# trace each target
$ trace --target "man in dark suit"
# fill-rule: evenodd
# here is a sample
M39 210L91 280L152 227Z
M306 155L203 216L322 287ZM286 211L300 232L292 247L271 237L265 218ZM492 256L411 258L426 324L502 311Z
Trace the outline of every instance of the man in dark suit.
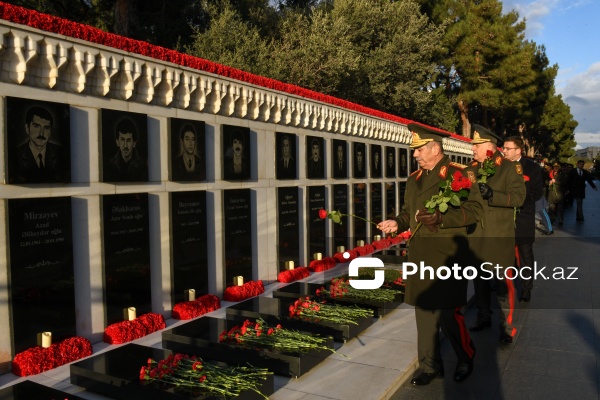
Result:
M26 112L25 131L30 140L15 149L15 156L13 160L9 174L11 183L50 183L63 181L61 159L61 147L49 141L52 133L53 123L53 118L52 114L42 107L33 107Z
M174 161L173 168L173 181L201 181L205 180L206 176L205 166L200 157L196 153L197 137L195 129L190 123L185 123L180 132L180 137L182 149L182 154L177 157Z
M114 137L116 145L118 149L108 163L104 177L104 182L144 182L148 180L148 168L146 160L141 156L136 148L138 140L138 135L137 128L131 119L124 117L116 124Z
M456 174L463 176L463 167L451 162L448 156L443 153L442 138L449 135L414 124L408 124L413 136L410 145L421 168L408 178L402 210L398 216L379 223L377 227L385 233L402 232L410 228L413 233L408 254L408 261L417 264L421 263L437 270L455 262L459 265L471 265L467 248L467 226L476 223L481 217L481 197L476 187L470 191L468 199L457 206L452 205L442 214L438 208L433 214L423 207L425 203L440 192L440 184ZM418 336L417 340L419 365L410 383L417 385L427 385L434 378L443 372L439 340L440 327L451 345L458 360L453 378L457 382L464 381L472 372L475 349L466 327L460 310L467 302L467 281L463 279L442 279L424 274L422 278L418 275L409 275L406 279L406 303L415 306L415 315Z
M321 143L319 139L315 138L311 140L311 150L308 154L307 167L307 178L324 178L324 162L321 156Z
M585 197L585 191L586 183L587 181L594 190L598 190L593 181L591 175L589 172L583 169L584 165L584 160L578 160L577 164L577 168L570 171L569 178L570 193L571 193L576 202L577 207L576 216L576 221L583 222L584 220L582 204Z
M532 160L522 156L524 145L523 140L518 136L511 136L506 138L502 149L505 157L512 161L520 162L523 169L523 175L525 183L526 193L524 203L518 210L515 220L515 239L518 257L517 264L519 268L522 287L520 302L529 302L531 297L531 291L533 287L533 280L531 276L534 265L534 261L533 244L535 240L535 224L536 202L543 197L543 177L541 167Z
M286 135L281 140L279 156L277 163L276 172L277 179L296 179L296 166L292 150L292 142L290 137Z

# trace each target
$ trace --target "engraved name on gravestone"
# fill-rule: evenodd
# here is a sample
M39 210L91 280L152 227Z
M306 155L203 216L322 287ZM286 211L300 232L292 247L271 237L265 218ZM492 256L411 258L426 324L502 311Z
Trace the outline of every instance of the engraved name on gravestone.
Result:
M367 231L368 227L366 222L360 219L362 218L367 219L367 184L363 183L353 184L353 189L354 215L361 218L357 218L354 219L354 234L353 232L354 239L351 244L355 245L357 240L361 240L365 241L367 236Z
M382 206L382 183L370 183L371 195L371 219L374 223L378 223L382 221L383 216L382 215L383 211Z
M71 197L54 197L56 198L8 199L8 215L10 256L9 265L10 276L9 289L10 303L12 307L12 323L15 353L20 352L37 344L37 332L52 331L54 340L58 341L75 334L74 276L73 267L71 201Z
M309 255L308 259L312 261L314 253L322 253L325 257L326 249L326 229L325 220L322 220L319 216L319 209L326 209L325 196L325 186L308 186L308 218L309 222L308 231Z
M151 295L149 239L148 193L142 193L130 194L108 195L102 197L103 207L104 271L107 325L123 320L123 308L135 306L138 316L151 311Z
M343 214L348 214L348 186L345 184L337 184L333 186L333 204L334 210L338 211ZM348 217L344 216L341 219L342 224L333 224L334 246L334 250L339 246L343 246L348 249Z
M278 218L278 270L281 271L285 270L285 261L294 261L295 265L299 265L299 218L298 201L299 197L298 193L298 189L295 185L294 187L279 187L277 194L278 198L277 202Z
M225 230L224 234L225 262L225 279L226 285L232 284L234 276L243 276L245 282L252 280L252 238L251 215L251 193L250 189L234 189L223 191L223 200L224 220Z
M175 303L186 300L183 292L188 289L195 289L197 297L208 292L207 232L206 191L192 191L190 192L171 192L171 213L172 221L171 226L172 248L172 267L173 275L172 296Z
M398 214L396 206L396 187L394 182L385 182L386 192L386 219L395 217Z

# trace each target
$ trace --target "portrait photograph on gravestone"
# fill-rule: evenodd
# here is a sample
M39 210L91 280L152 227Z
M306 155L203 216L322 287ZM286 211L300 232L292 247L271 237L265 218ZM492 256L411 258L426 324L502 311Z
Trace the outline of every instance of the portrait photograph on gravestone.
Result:
M149 232L148 193L135 193L130 194L106 195L102 196L103 241L104 259L104 282L107 324L123 321L123 309L129 307L136 307L137 316L151 311L150 251Z
M278 226L278 242L277 246L278 252L278 271L286 270L285 265L286 261L293 261L295 265L299 265L300 253L298 236L299 236L300 217L299 212L299 190L297 186L291 187L281 187L277 188L277 204Z
M353 178L366 178L366 162L365 143L355 142L353 144Z
M371 220L376 224L383 220L382 191L382 183L371 183L370 185L371 197L370 202L371 200Z
M386 167L385 169L386 173L386 177L391 178L396 177L396 169L395 154L396 152L394 147L386 146L385 149L386 154L385 159L385 163Z
M354 230L352 235L354 239L352 242L355 246L357 240L361 240L365 241L367 237L367 222L363 221L367 219L367 184L363 183L358 183L353 185L353 200L354 212L353 214L360 218L354 218Z
M324 138L312 136L306 136L306 150L307 178L312 179L321 179L325 178L324 148Z
M147 115L143 114L106 109L101 109L101 137L102 161L102 182L148 182L148 152L147 129Z
M222 147L223 175L223 180L249 180L251 177L251 168L252 162L250 148L250 129L246 127L242 127L229 125L223 125Z
M346 141L342 140L333 140L332 147L332 161L333 177L337 179L342 179L348 177L347 168L347 145Z
M172 244L171 248L172 262L172 297L174 304L188 299L184 297L184 290L194 289L197 297L208 293L207 224L206 191L171 192L171 232Z
M252 280L253 263L252 254L252 230L251 189L232 189L223 191L224 232L225 266L224 274L226 286L232 285L234 276L242 276L245 282Z
M396 207L396 187L395 182L385 182L386 198L386 219L395 218L399 213Z
M405 148L400 148L399 151L398 166L399 164L399 176L400 178L404 178L408 177L409 165L408 154L408 150Z
M382 165L383 161L382 152L382 148L380 145L376 145L372 144L371 147L371 172L370 176L373 178L382 178Z
M72 228L71 197L46 198L12 199L7 200L8 213L9 279L8 286L12 320L12 335L15 353L37 346L37 333L47 331L52 332L54 341L58 341L76 335L76 330Z
M308 186L308 208L308 236L309 252L308 259L312 261L314 253L322 253L324 258L326 251L326 219L321 219L319 216L319 210L326 209L325 186Z
M343 214L348 214L348 185L344 184L333 185L333 209ZM342 216L340 225L337 223L333 224L333 233L334 249L336 249L340 246L344 246L345 248L349 248L348 237L348 216Z
M7 147L5 153L7 161L6 183L13 184L46 183L71 183L70 112L70 106L65 104L11 97L6 97L6 141Z
M399 182L399 200L400 206L399 204L399 209L403 209L402 208L404 204L404 198L406 190L406 181L402 181L404 182Z
M276 178L282 180L297 179L297 157L296 142L297 138L295 134L276 132Z
M410 172L411 174L419 169L419 166L417 161L415 157L414 158L415 149L411 150L410 161Z
M205 122L174 118L169 119L170 126L171 166L171 180L176 182L195 181L206 181L206 175L205 133Z

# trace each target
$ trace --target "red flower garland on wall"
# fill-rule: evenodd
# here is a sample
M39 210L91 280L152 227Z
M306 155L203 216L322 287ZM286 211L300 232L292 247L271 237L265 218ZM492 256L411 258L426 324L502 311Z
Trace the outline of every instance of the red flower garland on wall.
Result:
M302 266L291 270L287 270L281 271L278 275L278 282L288 283L296 281L307 277L311 274L307 267Z
M364 246L359 246L354 248L353 250L357 252L359 256L364 256L370 254L371 254L375 251L375 247L373 245L369 244L365 244Z
M264 287L262 279L257 281L250 281L245 283L241 286L231 286L227 288L224 292L223 296L223 300L227 301L236 302L244 300L258 295L264 293Z
M390 239L386 238L379 240L373 242L372 244L376 250L382 250L387 248L391 246L391 244Z
M91 355L92 353L92 346L89 340L81 337L73 337L53 344L49 347L45 348L38 346L28 349L16 355L12 362L12 373L18 376L26 376L38 374Z
M214 295L209 294L202 296L193 301L186 301L178 303L175 305L172 311L172 318L182 320L188 320L216 310L221 307L219 298Z
M333 257L337 262L338 263L344 263L349 262L353 260L359 256L358 252L354 250L349 250L345 252L338 252L333 255ZM344 253L348 253L349 254L349 258L344 258Z
M78 39L110 47L194 69L235 79L248 83L341 107L361 113L407 125L412 122L411 120L377 110L301 87L257 75L251 73L165 48L103 31L93 27L6 3L0 2L0 18L11 22ZM434 127L428 127L438 131L448 133L455 139L463 141L470 141L466 138Z
M321 260L315 260L311 261L308 267L309 270L313 272L322 272L328 270L332 268L337 264L337 260L335 258L331 257L326 257Z
M112 324L105 329L103 341L110 344L119 344L128 342L145 336L149 334L165 328L166 324L162 315L154 313L147 313L133 320L129 321L128 320Z

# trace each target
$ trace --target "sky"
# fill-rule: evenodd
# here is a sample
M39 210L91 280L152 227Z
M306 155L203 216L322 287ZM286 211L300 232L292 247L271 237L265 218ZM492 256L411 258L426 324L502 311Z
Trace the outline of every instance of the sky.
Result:
M550 65L558 64L559 68L555 84L557 93L562 95L563 101L570 106L571 113L579 124L575 130L576 149L592 146L600 146L600 46L597 26L600 15L600 0L503 0L503 11L507 12L512 9L518 12L519 16L526 19L526 38L546 47L546 53L549 59Z

